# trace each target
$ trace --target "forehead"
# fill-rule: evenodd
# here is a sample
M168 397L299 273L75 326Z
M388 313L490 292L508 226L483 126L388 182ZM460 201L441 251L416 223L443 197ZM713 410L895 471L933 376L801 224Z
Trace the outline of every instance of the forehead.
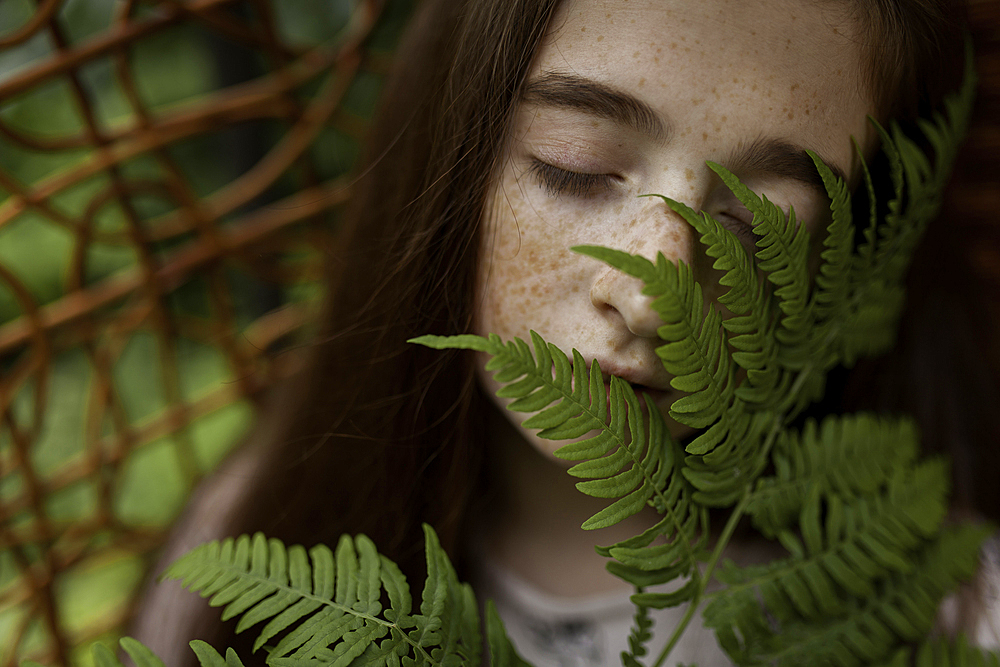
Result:
M567 0L562 3L536 58L535 77L551 72L572 72L627 91L668 116L676 131L746 136L747 142L763 136L795 137L823 154L851 163L850 134L862 141L868 130L864 118L872 107L861 87L861 51L855 24L850 17L848 4L839 0Z

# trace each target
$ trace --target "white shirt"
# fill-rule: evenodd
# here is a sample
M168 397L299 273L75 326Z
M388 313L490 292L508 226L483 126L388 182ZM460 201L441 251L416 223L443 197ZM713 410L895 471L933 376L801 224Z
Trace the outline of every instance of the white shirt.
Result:
M493 599L509 637L522 657L537 667L621 667L621 652L627 650L635 609L626 590L577 598L560 597L541 591L487 556L480 555L480 568L476 589L479 602ZM984 608L974 629L967 634L971 643L992 650L1000 649L1000 538L993 538L983 545L981 567L976 584ZM732 664L718 645L713 631L703 626L699 614L692 621L671 653L667 665L696 664L700 667L725 667ZM641 661L646 664L652 664L686 611L686 605L675 608L651 611L653 639L647 644L649 652ZM957 602L954 595L943 601L939 620L942 629L954 631L957 618Z

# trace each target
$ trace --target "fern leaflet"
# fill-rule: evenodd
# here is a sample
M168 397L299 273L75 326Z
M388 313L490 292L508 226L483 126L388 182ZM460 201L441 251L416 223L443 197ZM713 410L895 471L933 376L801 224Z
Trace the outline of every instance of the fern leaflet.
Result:
M412 614L412 600L407 583L396 565L377 552L372 542L363 536L342 538L335 553L320 545L307 552L300 546L285 547L277 540L266 540L261 534L205 544L176 561L163 576L181 579L184 585L211 599L209 604L225 607L224 618L239 617L238 632L269 619L257 637L254 650L278 635L282 637L266 659L270 665L324 664L347 665L361 655L367 664L396 666L404 657L416 664L437 665L478 664L480 649L477 608L470 586L458 583L454 572L433 531L425 525L428 570L419 614ZM383 590L390 608L382 608Z

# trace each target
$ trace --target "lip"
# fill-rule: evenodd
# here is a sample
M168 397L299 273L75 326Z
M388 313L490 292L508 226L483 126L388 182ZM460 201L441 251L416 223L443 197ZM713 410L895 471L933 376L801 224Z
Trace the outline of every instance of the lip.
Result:
M610 376L616 376L628 383L639 398L646 393L655 405L664 410L678 396L676 391L669 385L669 381L653 375L647 371L628 367L597 357L588 357L584 354L584 358L588 360L588 370L593 359L597 361L604 377L604 387L607 392L610 388ZM658 359L654 363L658 363Z
M652 395L673 393L673 391L668 382L645 371L636 369L619 366L611 362L595 358L605 376L616 376L630 384L637 394L643 391Z

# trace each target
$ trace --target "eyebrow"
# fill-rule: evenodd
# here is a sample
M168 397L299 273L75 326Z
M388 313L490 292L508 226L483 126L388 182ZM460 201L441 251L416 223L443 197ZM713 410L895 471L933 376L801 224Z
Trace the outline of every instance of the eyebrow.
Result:
M779 139L769 138L758 138L749 144L736 148L724 163L733 172L761 172L797 181L817 190L825 197L827 192L816 166L804 148ZM829 167L835 177L847 181L844 171L820 155L820 159Z
M609 120L661 141L667 137L669 128L663 120L648 104L629 94L589 79L566 73L549 72L527 83L523 95L524 102L546 106L577 110Z
M567 73L548 72L526 84L522 100L531 104L576 110L609 120L661 141L665 141L671 128L650 105L629 94L593 80ZM826 196L826 189L813 161L803 147L775 138L759 138L734 150L723 164L733 172L750 171L762 172L800 182ZM820 155L836 177L847 181L844 171Z

